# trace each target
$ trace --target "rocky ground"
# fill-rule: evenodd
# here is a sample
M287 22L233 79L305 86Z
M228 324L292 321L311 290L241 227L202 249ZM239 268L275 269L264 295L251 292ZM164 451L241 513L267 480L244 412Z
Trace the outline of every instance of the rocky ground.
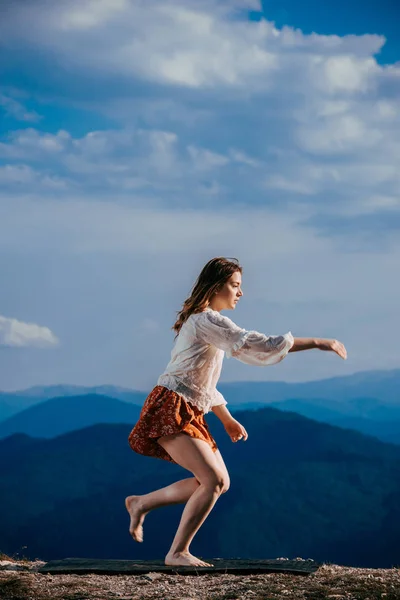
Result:
M388 600L400 600L400 568L384 569L368 569L344 567L332 564L324 564L314 573L307 576L278 573L251 575L206 574L197 576L151 573L144 575L47 575L36 572L44 563L40 561L15 560L0 554L0 600L140 600L158 599L165 600L238 600L244 599L259 600L291 599L300 600L346 599L365 600L383 599Z

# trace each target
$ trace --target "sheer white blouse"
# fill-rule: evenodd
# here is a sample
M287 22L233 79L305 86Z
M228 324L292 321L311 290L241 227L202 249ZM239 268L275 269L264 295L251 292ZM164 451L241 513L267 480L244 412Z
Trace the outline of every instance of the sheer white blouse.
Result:
M207 413L215 406L228 404L223 395L215 388L220 376L224 354L229 358L233 357L246 364L258 366L264 366L278 363L285 357L295 342L291 332L278 336L267 336L256 331L248 331L238 326L229 318L210 308L206 308L203 312L192 314L182 326L171 353L171 358L163 374L158 378L157 385L161 385L176 392L192 405Z

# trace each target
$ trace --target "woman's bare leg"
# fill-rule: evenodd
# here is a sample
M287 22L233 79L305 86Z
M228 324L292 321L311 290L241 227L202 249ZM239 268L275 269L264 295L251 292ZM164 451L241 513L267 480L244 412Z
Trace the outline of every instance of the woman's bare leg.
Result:
M145 517L150 511L163 506L171 504L186 503L199 486L196 478L192 477L174 483L168 486L144 495L133 496L128 496L125 500L125 505L131 517L129 530L134 540L138 542L143 542L143 522Z
M223 475L224 481L224 486L223 493L224 493L229 490L230 484L230 477L226 466L222 456L219 450L215 450L217 451L213 453L217 466L217 467Z
M191 555L189 551L190 544L200 527L207 517L221 493L225 491L230 482L226 480L226 466L224 471L221 462L217 459L207 442L194 438L182 433L162 437L157 441L170 455L176 462L193 473L196 479L200 484L188 500L182 515L178 529L169 551L165 559L165 565L180 565L213 566Z

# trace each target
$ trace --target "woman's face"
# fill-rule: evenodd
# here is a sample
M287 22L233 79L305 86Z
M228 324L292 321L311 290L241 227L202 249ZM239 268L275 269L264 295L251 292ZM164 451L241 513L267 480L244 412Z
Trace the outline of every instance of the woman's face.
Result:
M238 301L243 294L241 288L241 274L239 270L238 272L233 273L229 279L218 293L213 296L209 304L210 307L214 310L220 311L226 309L231 310L235 308Z

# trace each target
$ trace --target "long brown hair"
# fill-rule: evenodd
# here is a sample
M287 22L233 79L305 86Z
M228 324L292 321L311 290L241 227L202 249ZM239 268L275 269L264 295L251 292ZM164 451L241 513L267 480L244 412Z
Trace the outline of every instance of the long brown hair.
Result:
M175 340L178 335L182 326L191 314L201 312L207 307L212 296L220 291L224 285L230 278L233 273L238 271L242 274L242 268L236 258L217 257L212 259L204 266L197 279L192 289L191 294L184 302L182 310L177 312L178 318L172 328L176 333Z

